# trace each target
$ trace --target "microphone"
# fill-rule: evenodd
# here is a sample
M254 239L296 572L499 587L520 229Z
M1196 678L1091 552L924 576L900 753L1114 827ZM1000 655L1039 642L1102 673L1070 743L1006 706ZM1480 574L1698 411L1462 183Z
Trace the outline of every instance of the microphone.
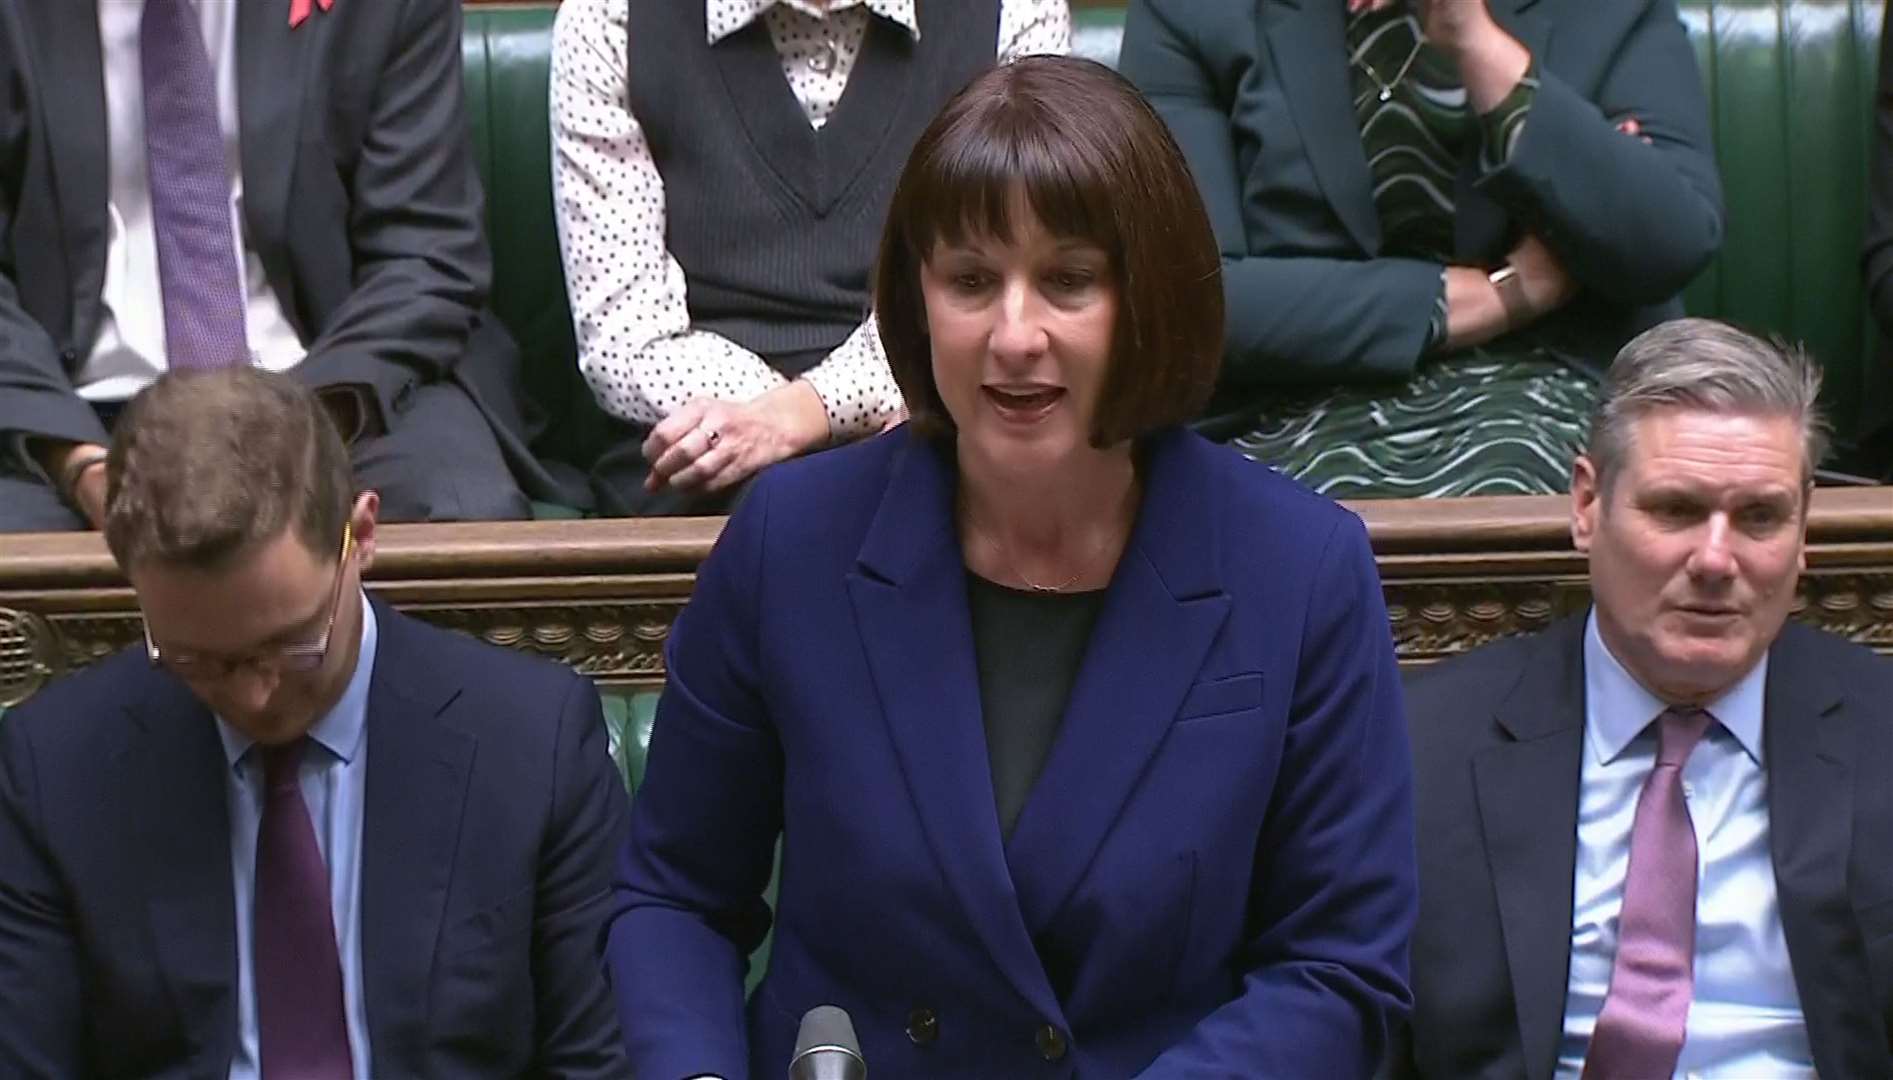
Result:
M819 1005L806 1012L800 1023L793 1057L788 1070L789 1080L866 1080L867 1070L851 1020L847 1012L833 1005Z

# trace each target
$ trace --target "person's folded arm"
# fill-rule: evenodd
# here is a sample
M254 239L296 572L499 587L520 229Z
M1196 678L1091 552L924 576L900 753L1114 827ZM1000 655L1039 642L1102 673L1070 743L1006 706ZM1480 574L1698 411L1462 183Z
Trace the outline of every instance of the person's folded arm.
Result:
M581 370L603 410L633 424L654 425L687 402L704 398L746 403L787 381L756 354L719 335L690 327L684 271L667 249L664 185L641 126L627 105L626 0L566 0L555 19L550 100L556 218Z
M1422 260L1260 256L1250 254L1227 103L1241 74L1234 67L1238 50L1204 48L1196 35L1226 39L1226 35L1255 34L1252 8L1227 4L1227 26L1204 21L1198 0L1132 0L1126 15L1125 45L1118 65L1156 107L1187 158L1222 252L1227 332L1223 383L1236 385L1396 380L1407 376L1426 351L1441 284L1441 264ZM1172 16L1177 10L1191 13L1187 25Z
M25 715L18 713L0 724L0 1075L27 1080L83 1075L83 1022L82 981L73 913L58 872L43 844L46 801L59 796L45 788L37 773Z
M1367 1078L1381 1065L1393 1032L1409 1013L1408 945L1418 908L1410 759L1400 684L1373 557L1361 522L1350 515L1331 532L1311 586L1277 784L1257 850L1249 906L1249 935L1238 947L1234 964L1244 972L1237 998L1212 1013L1139 1075L1146 1080L1207 1076Z
M469 143L461 63L462 19L458 0L398 0L403 8L397 35L376 81L369 118L347 189L347 230L354 259L353 288L328 321L293 374L322 392L354 387L367 429L384 431L414 385L445 378L458 363L490 286L490 255L483 233L483 198Z
M605 957L635 1075L652 1077L748 1076L748 1055L743 1005L747 959L768 932L771 914L763 900L782 823L783 752L767 719L758 634L771 484L766 473L736 511L699 573L691 602L674 627L666 649L667 681L654 723L645 778L633 802L630 836L620 858Z
M800 377L818 393L827 416L830 440L837 443L877 433L902 412L905 403L891 372L878 332L878 320L871 314L842 344Z
M1723 242L1724 204L1710 137L1707 104L1693 51L1673 0L1615 2L1584 14L1584 32L1597 37L1618 25L1615 51L1592 99L1540 64L1529 108L1504 164L1483 174L1477 185L1501 204L1523 228L1541 238L1582 288L1623 304L1659 303L1673 297L1708 263ZM1628 137L1619 125L1634 119L1641 137Z

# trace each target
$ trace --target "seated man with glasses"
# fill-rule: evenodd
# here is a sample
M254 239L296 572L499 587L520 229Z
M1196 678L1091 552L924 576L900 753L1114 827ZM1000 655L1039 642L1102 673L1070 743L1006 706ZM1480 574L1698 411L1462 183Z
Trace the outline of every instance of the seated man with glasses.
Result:
M286 375L238 368L161 377L125 410L107 467L106 541L138 594L146 642L48 688L0 723L0 1076L160 1075L318 1078L624 1076L622 1041L597 957L612 858L627 811L592 685L562 668L429 627L366 597L361 580L376 548L377 493L351 494L348 453L314 394Z

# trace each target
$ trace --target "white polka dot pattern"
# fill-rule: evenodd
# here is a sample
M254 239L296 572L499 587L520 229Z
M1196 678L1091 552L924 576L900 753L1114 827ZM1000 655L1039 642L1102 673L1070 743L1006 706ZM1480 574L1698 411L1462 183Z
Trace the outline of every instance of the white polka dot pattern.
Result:
M620 418L649 425L693 399L708 397L744 402L786 381L759 357L721 336L689 327L685 273L666 248L664 186L639 123L626 106L627 0L562 0L556 19L551 78L555 205L582 371L603 409ZM782 62L784 75L811 125L820 129L832 113L858 60L871 17L879 16L918 34L913 0L831 0L825 13L809 0L706 0L708 36L713 43L762 17ZM822 398L832 437L839 441L876 432L902 405L871 317L803 378ZM1066 0L1002 0L996 56L1003 62L1034 53L1063 53L1069 50L1070 18Z

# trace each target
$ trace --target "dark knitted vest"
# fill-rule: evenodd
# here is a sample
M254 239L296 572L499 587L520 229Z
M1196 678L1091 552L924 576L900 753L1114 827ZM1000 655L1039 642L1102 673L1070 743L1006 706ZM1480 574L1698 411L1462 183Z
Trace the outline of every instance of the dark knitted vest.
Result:
M921 0L916 6L920 40L886 19L874 16L844 93L822 130L812 129L785 79L769 33L761 18L712 46L706 43L706 14L703 0L630 0L628 16L628 103L644 130L665 186L668 249L684 269L692 325L733 339L791 378L817 363L862 321L870 308L870 276L893 187L915 140L950 96L996 60L999 0Z

